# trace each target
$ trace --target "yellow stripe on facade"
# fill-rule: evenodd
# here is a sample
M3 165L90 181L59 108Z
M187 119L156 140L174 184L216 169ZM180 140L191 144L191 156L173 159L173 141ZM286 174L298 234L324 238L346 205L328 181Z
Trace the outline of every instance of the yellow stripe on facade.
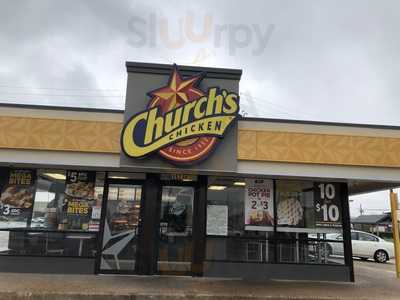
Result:
M400 167L400 138L330 134L287 132L264 130L241 129L238 133L238 160L249 161L262 161L339 165L390 167ZM122 127L121 122L73 120L0 116L0 148L7 149L16 149L39 150L85 152L118 154L120 150L120 135Z
M303 163L339 165L367 166L388 167L400 167L400 138L359 136L349 135L302 133L270 131L240 130L238 142L238 160L245 160L280 162Z
M0 148L17 149L46 150L88 152L115 153L119 153L120 148L119 141L122 124L118 122L92 121L34 118L0 116Z

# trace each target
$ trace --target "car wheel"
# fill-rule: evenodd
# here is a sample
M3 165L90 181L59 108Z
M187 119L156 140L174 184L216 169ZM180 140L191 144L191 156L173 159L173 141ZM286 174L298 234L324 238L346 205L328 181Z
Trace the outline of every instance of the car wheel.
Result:
M374 260L379 263L386 263L389 259L387 252L383 250L377 250L374 255Z

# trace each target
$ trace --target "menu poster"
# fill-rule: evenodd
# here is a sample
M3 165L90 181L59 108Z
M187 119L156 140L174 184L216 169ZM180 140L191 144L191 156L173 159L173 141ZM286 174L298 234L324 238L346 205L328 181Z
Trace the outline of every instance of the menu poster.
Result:
M0 214L2 222L17 222L19 223L9 224L12 227L19 226L27 226L28 221L32 215L36 186L36 172L33 170L11 169L6 174L4 184L1 190L0 205Z
M65 196L71 198L89 200L95 200L95 192L96 172L92 171L67 171L66 178L65 192Z
M322 182L315 182L314 185L315 213L315 227L342 227L342 217L341 210L342 210L340 194L340 184L336 183Z
M90 171L73 171L69 170L66 175L65 196L65 203L66 217L65 224L67 228L63 229L78 230L88 230L91 216L91 209L92 205L95 205L95 192L96 172Z
M81 200L71 200L67 202L67 211L68 229L81 230L88 230L89 226L90 216L90 206L88 202L89 201Z
M245 200L245 229L247 230L268 231L273 230L274 222L274 201L273 203L274 192L273 181L265 179L246 179Z
M228 206L224 205L208 205L207 208L207 235L211 235L226 236L228 235Z

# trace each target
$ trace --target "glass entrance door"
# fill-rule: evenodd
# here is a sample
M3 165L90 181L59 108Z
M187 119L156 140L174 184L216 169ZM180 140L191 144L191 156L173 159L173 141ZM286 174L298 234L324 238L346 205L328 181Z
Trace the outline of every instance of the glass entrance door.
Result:
M108 194L106 214L104 224L104 229L102 246L100 260L100 273L135 273L135 267L136 255L138 244L138 237L140 218L140 213L142 194L142 185L129 183L121 181L114 181L109 183L108 188Z
M160 274L191 275L192 249L192 227L193 211L194 189L192 186L179 186L169 185L162 187L159 234L159 247L157 268Z

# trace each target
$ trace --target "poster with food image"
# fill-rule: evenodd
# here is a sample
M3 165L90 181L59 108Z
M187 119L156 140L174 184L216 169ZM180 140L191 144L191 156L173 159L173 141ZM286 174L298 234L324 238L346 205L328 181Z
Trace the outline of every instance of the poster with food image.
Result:
M63 226L65 230L88 230L91 217L91 210L92 206L96 205L95 190L96 172L90 171L73 171L69 170L66 175L65 194L65 218Z
M10 169L7 174L1 191L0 202L0 214L2 222L19 222L19 225L26 226L32 215L33 206L36 188L36 173L34 170Z
M264 179L246 179L245 198L245 230L255 230L266 231L273 230L274 222L274 204L273 200L274 194L274 188L272 180Z
M307 192L309 187L305 187L303 182L293 181L278 181L277 186L277 225L281 227L288 227L305 228L305 209L307 196ZM312 185L310 190L311 194L311 200L312 198Z
M300 227L304 227L304 210L301 203L300 198L296 195L287 195L286 197L282 197L278 203L277 208L278 222L278 226L287 226Z
M67 171L66 179L65 192L65 196L70 198L90 200L95 200L95 190L96 172L88 171Z

